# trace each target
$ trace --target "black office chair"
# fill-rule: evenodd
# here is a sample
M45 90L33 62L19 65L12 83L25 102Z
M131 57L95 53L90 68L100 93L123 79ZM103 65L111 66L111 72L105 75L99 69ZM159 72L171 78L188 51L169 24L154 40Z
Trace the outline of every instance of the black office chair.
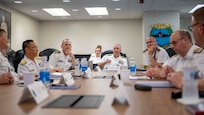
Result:
M168 53L169 57L171 57L176 54L178 54L170 47L166 49L167 53Z
M18 50L17 52L16 50L15 56L13 60L14 65L13 65L16 73L17 71L18 65L24 56L24 54L23 50Z
M101 53L101 59L104 55L109 54L113 54L113 51L111 50L107 50ZM121 56L126 58L126 54L121 52L120 54Z
M10 64L14 67L14 60L16 53L14 50L10 49L7 53L7 57Z
M56 51L57 52L61 52L59 50L52 48L48 48L44 50L39 53L39 56L47 56L47 62L49 60L49 56L54 52Z
M74 54L74 55L77 60L78 58L80 62L82 58L86 58L87 60L88 61L91 55L92 54Z

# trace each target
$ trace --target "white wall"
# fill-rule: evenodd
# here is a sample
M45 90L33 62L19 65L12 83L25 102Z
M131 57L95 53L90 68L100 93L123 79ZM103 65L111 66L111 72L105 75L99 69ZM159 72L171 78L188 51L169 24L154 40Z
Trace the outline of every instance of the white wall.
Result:
M17 50L21 49L22 42L27 39L31 39L35 40L39 47L39 51L40 51L46 48L55 48L60 50L61 41L66 38L71 38L73 45L73 52L81 54L85 53L89 53L93 52L96 45L101 44L103 47L103 51L107 50L112 48L115 43L121 43L123 52L125 52L129 58L135 56L137 65L142 64L142 53L144 45L144 38L148 36L151 30L150 25L157 23L168 23L167 20L176 21L172 28L174 30L181 28L187 29L187 27L190 23L191 18L181 18L181 21L177 22L179 15L177 12L169 13L161 12L157 15L169 14L163 18L149 18L144 19L126 20L104 20L92 21L94 20L88 21L39 21L32 18L0 4L1 8L11 12L11 41L12 39L11 45L11 49ZM151 17L152 14L145 13L144 16L148 16ZM174 18L168 18L175 14L178 15Z
M134 57L136 58L136 62L137 64L141 64L142 56L142 33L142 24L141 19L135 20L137 19L134 20L107 20L93 21L95 20L89 21L46 21L40 22L40 34L39 45L40 50L42 50L46 48L55 48L61 50L60 46L63 39L67 38L71 39L73 46L73 52L76 53L81 54L85 54L93 52L96 46L96 45L101 44L103 47L103 51L110 49L112 49L114 44L119 42L122 46L122 52L126 53L128 57Z
M13 50L17 50L22 49L22 42L27 39L32 39L36 41L36 43L38 43L39 33L39 21L36 20L30 17L16 11L0 4L0 7L5 10L6 10L11 13L11 47Z

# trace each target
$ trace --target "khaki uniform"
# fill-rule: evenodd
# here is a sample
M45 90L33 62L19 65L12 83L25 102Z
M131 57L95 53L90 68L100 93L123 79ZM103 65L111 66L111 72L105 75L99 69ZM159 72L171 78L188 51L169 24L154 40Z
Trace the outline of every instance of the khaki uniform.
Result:
M40 70L40 64L42 63L41 58L42 57L37 57L35 58L35 62L34 62L27 57L25 55L24 57L19 64L18 67L17 71L19 75L23 75L23 73L26 73L31 72L37 74L39 74Z
M69 70L72 66L72 63L71 58L68 54L68 56L64 55L64 53L62 52L58 53L60 52L55 52L52 54L51 55L49 59L49 63L52 69L53 68L60 68L64 71L65 71Z
M0 66L1 70L0 68L0 74L1 74L5 73L10 72L14 78L15 81L18 81L18 75L14 70L14 69L10 64L7 58L0 52ZM3 67L7 68L3 70L2 67Z
M177 55L172 57L170 60L163 64L163 66L167 65L172 67L175 71L182 71L182 68L187 65L191 65L188 63L192 63L188 61L187 62L187 58L193 58L193 60L198 69L199 70L204 71L204 50L201 48L195 45L193 45L189 50L185 57L181 57L181 56L177 54Z
M116 66L128 66L127 59L120 56L117 58L114 57L112 53L111 55L107 55L103 56L103 59L102 57L101 62L103 62L107 60L111 60L111 63L108 63L104 65L103 69L115 68L113 67Z

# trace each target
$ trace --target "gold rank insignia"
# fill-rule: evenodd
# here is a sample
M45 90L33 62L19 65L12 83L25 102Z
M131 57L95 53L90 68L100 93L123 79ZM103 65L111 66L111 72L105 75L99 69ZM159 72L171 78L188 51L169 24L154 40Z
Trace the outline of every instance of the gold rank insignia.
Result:
M24 65L28 62L26 60L22 60L20 63L22 65Z
M142 52L144 53L149 50L147 49L146 49Z
M41 56L36 56L35 59L40 60L41 60Z
M55 54L60 53L60 51L55 50L53 53Z
M34 70L35 69L30 69L29 72L33 72Z
M177 57L178 55L179 54L174 54L176 55L171 56L171 58Z
M196 48L193 53L201 53L203 50L203 48Z

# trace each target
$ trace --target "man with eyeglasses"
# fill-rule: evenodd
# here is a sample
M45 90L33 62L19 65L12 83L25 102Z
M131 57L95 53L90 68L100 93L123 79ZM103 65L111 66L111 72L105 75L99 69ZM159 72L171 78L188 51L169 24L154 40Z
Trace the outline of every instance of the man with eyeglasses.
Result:
M20 63L18 65L17 71L20 77L19 78L20 80L23 79L23 73L25 73L30 72L35 73L35 77L39 77L40 67L41 62L42 64L41 57L38 56L38 48L36 44L33 40L25 40L22 45L23 53L24 51L24 56ZM63 71L58 68L53 68L49 70L51 71L49 72L58 72L59 70L59 72Z
M202 7L198 9L192 14L192 20L191 24L193 24L188 27L189 29L189 30L193 32L193 35L195 40L195 44L203 48L204 48L204 7ZM174 72L170 74L167 78L172 84L178 88L182 88L183 85L182 80L182 76L183 76L181 72ZM204 80L202 79L198 81L198 86L199 90L204 90ZM200 72L204 72L203 70L200 70ZM204 63L202 63L203 64L204 66ZM204 76L199 76L202 77Z
M8 40L7 36L6 31L0 28L0 84L12 84L16 81L18 81L18 75L19 74L15 73L14 69L10 64L8 60L2 53L3 50L7 48L8 48Z
M188 63L188 58L193 58L199 70L204 71L204 53L203 49L197 46L192 44L191 36L190 35L187 31L183 30L178 30L174 32L173 32L170 38L170 43L173 49L178 55L173 57L168 61L164 63L162 68L156 68L148 69L146 73L147 76L159 78L165 78L169 77L170 74L169 73L175 72L179 72L181 73L183 66Z
M61 46L62 50L62 52L58 53L60 52L53 52L53 55L52 53L49 59L49 62L53 69L54 68L60 68L64 71L66 71L74 68L75 62L75 58L73 53L72 52L72 45L70 39L64 39L62 42Z
M169 56L167 52L162 48L158 46L157 47L157 42L154 37L149 37L146 39L146 43L147 49L146 48L143 52L144 58L144 66L153 67L160 66L169 59Z

